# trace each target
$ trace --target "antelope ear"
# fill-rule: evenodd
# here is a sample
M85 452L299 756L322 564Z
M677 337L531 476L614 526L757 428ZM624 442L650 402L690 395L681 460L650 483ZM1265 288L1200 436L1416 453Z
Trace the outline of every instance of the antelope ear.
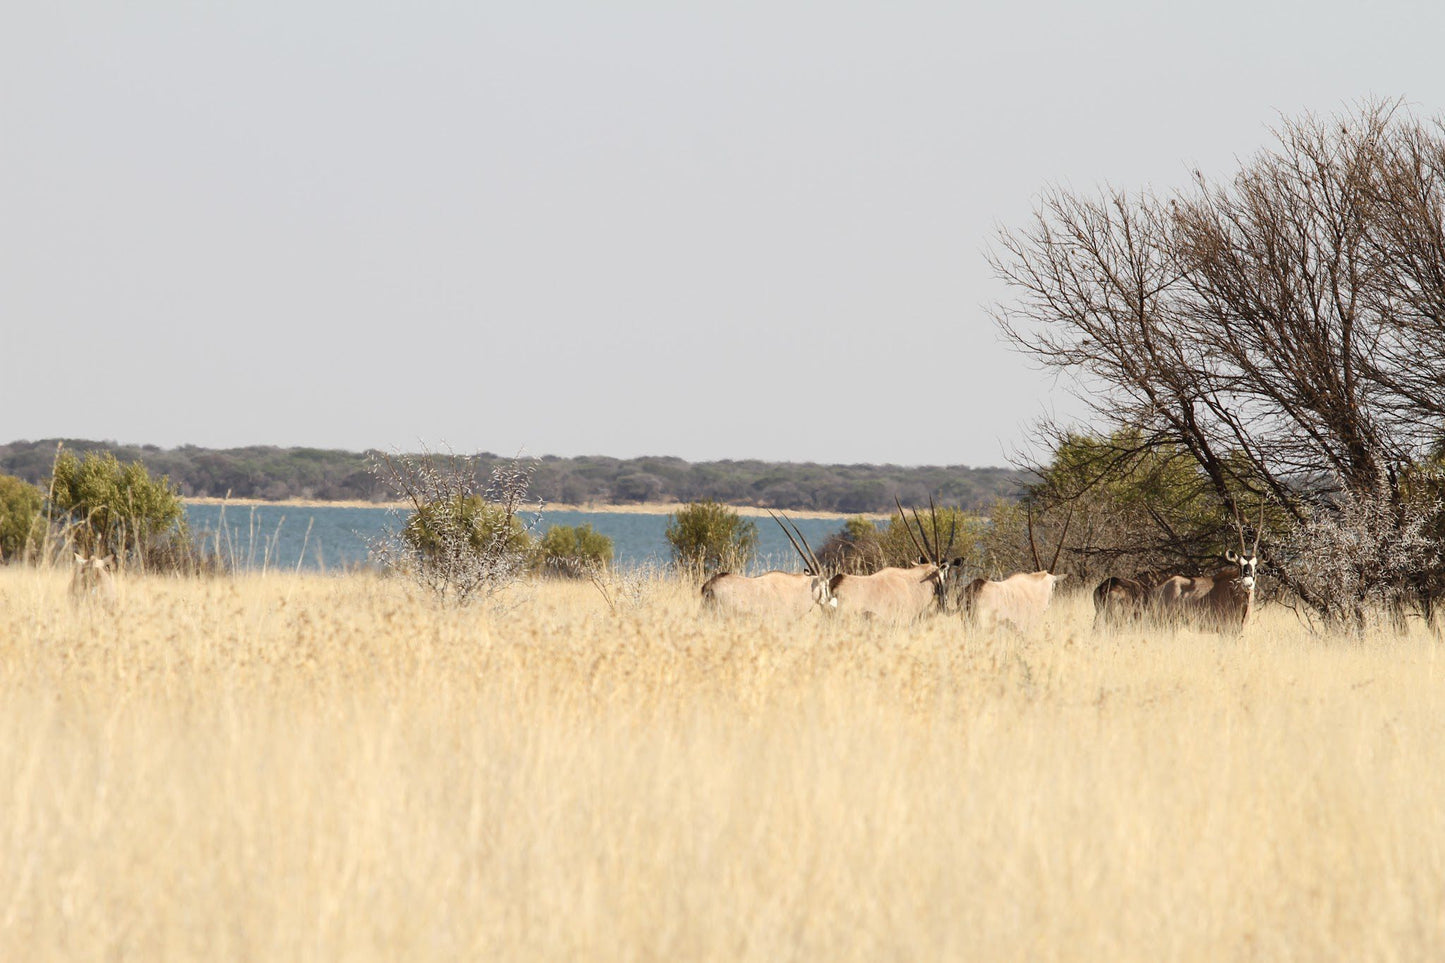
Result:
M103 567L108 565L114 561L114 556L115 555L111 554L99 560L99 564Z
M925 556L918 556L918 564L923 565L930 564L930 560Z
M1238 562L1240 558L1231 548L1225 552L1226 560L1232 563Z
M1070 577L1068 573L1054 575L1055 582L1063 581Z
M74 553L74 559L77 564L84 564L85 560L84 556L77 552Z

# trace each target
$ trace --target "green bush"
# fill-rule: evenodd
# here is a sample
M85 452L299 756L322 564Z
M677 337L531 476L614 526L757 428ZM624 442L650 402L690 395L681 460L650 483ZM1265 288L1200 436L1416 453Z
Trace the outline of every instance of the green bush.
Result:
M552 526L540 540L537 553L539 564L544 572L555 575L577 577L599 571L609 565L613 556L613 544L610 538L594 530L589 523L578 526Z
M669 518L665 534L671 546L674 562L681 567L707 571L737 569L746 565L756 552L758 537L757 526L751 521L740 518L737 512L725 505L709 500L686 504Z
M481 556L523 556L533 551L532 539L516 514L507 512L503 506L486 501L481 495L471 494L436 500L423 505L411 515L402 531L402 537L422 560L434 563L451 554L468 552Z
M153 478L141 462L120 463L113 454L86 453L83 458L67 451L56 455L51 484L51 518L64 522L69 539L77 551L93 555L113 554L148 567L178 567L194 559L180 495L165 476Z
M45 530L43 511L44 493L38 488L14 476L0 475L0 561L8 561L24 557L28 549L32 550L39 545Z
M878 539L884 565L906 567L919 562L920 553L913 539L923 535L923 541L949 558L966 557L972 553L975 536L982 523L977 516L954 507L940 507L933 511L920 511L916 517L910 509L906 528L902 518L896 513L890 518L887 527L880 532ZM922 534L915 522L922 523ZM908 534L911 529L913 538Z
M884 527L863 516L846 519L843 529L830 537L818 555L824 564L839 571L857 574L871 573L888 566L908 567L919 561L920 552L914 541L920 535L910 510L907 522L913 533L912 539L899 514L894 513ZM928 542L934 545L950 559L960 557L971 560L979 530L984 524L983 520L958 508L948 507L936 509L936 532L933 512L919 512ZM949 548L950 533L954 541Z

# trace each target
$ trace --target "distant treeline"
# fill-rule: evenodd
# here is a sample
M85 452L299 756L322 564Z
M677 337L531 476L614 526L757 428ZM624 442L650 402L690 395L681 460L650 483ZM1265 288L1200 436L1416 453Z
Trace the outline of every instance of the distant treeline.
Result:
M895 494L907 505L926 504L930 496L945 504L977 509L995 500L1016 498L1027 478L1024 472L1008 468L954 466L826 465L745 460L690 463L674 457L611 458L543 456L535 460L531 493L545 502L592 505L711 499L735 505L838 512L842 514L882 512L892 509ZM171 449L64 438L66 450L111 453L123 462L141 460L153 474L165 474L185 497L385 501L392 497L369 469L374 452L259 446L221 450L187 446ZM48 479L59 439L0 444L0 474L14 475L43 487ZM481 453L478 470L484 477L494 465L510 462L510 457Z

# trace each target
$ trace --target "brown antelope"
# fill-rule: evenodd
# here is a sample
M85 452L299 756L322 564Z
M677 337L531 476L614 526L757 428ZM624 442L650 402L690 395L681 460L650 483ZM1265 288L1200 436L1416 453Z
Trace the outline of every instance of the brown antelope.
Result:
M1236 523L1240 544L1239 554L1229 549L1223 557L1226 564L1211 575L1192 577L1175 575L1164 580L1151 593L1152 610L1163 620L1177 623L1188 622L1219 631L1241 631L1251 611L1257 578L1258 548L1264 520L1264 506L1261 502L1260 519L1252 547L1246 549L1243 526L1236 509Z
M829 578L800 530L794 524L791 533L784 521L770 511L770 515L778 523L806 565L803 573L772 571L751 577L729 572L716 573L701 586L703 605L720 614L739 615L762 615L777 614L799 619L816 607L830 612L837 605L829 589Z
M1146 570L1129 577L1111 576L1103 580L1093 591L1095 614L1094 628L1127 624L1141 620L1148 614L1154 589L1169 577L1171 573L1154 570Z
M69 592L72 601L78 604L87 603L98 603L107 608L111 608L115 605L116 595L114 580L110 565L114 560L114 556L90 557L75 553Z
M975 579L960 591L960 605L969 621L982 628L993 629L1003 622L1021 630L1030 630L1050 607L1055 585L1069 576L1053 573L1062 550L1072 516L1071 508L1053 558L1047 567L1041 565L1034 539L1031 508L1029 512L1028 530L1030 547L1037 571L1013 574L1002 580Z
M920 553L920 563L910 567L888 567L867 575L838 574L828 583L838 611L896 622L908 622L947 607L949 574L961 564L962 558L949 559L945 556L952 548L956 535L957 519L953 520L946 546L939 539L936 508L929 499L935 538L930 541L916 509L913 513L919 536L915 536L900 502L895 498L901 520L914 546Z

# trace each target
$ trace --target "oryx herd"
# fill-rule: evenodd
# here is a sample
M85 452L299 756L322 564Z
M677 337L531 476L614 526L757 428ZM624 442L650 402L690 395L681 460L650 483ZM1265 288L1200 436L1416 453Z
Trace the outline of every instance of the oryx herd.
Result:
M908 623L936 613L957 612L969 623L985 630L1004 626L1025 631L1036 626L1050 606L1056 584L1069 576L1055 572L1072 515L1067 520L1049 565L1040 563L1030 512L1028 534L1036 571L1016 573L1002 579L961 580L964 558L950 556L957 531L951 527L946 540L941 539L936 510L930 499L934 538L915 509L911 519L895 498L902 523L919 555L917 565L885 568L866 576L829 572L793 521L770 511L805 565L801 573L774 571L753 577L723 572L708 578L701 590L704 607L722 614L775 615L803 618L815 609L830 614L851 614L889 622ZM1242 523L1235 516L1241 545L1224 553L1223 562L1212 574L1197 577L1159 571L1106 578L1093 590L1096 628L1144 622L1191 625L1223 632L1240 632L1252 609L1257 575L1260 519L1253 546L1246 548Z

